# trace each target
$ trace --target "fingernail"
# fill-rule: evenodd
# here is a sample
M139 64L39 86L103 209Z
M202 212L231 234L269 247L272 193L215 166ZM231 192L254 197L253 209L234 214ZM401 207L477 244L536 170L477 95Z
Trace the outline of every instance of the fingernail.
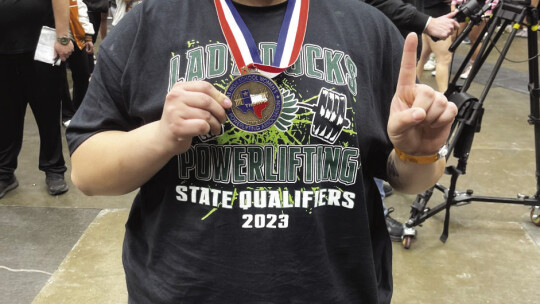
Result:
M230 99L229 98L225 98L224 100L224 104L228 107L232 106L232 103Z

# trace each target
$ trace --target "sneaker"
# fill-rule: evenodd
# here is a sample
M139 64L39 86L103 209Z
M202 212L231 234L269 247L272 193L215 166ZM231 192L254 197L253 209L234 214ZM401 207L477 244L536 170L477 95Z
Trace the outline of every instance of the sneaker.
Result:
M468 38L470 37L465 37L462 41L463 44L470 45L471 43L470 39Z
M384 183L383 186L383 190L385 194L385 197L388 197L393 194L393 190L392 186L391 186L388 184Z
M528 34L527 29L522 29L518 30L515 36L518 37L527 38L528 36Z
M466 79L468 78L472 68L472 63L469 63L462 74L460 76L461 79Z
M404 225L400 222L392 218L390 215L394 210L392 207L387 209L389 210L388 211L386 216L385 217L386 224L388 232L392 241L399 242L401 242L404 230Z
M68 191L69 188L66 183L63 176L57 175L47 175L46 177L46 181L47 189L49 194L54 196L62 194Z
M436 71L435 70L431 72L432 77L433 76L436 76Z
M0 180L0 199L4 197L6 193L18 187L18 182L15 176L13 175L10 179L6 180Z
M435 55L432 53L431 53L428 60L424 65L423 70L426 71L430 71L434 70L436 66L436 62Z

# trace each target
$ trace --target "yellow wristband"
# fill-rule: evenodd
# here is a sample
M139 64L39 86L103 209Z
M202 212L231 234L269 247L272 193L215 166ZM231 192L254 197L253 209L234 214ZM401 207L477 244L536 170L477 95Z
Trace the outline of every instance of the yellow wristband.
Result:
M407 154L395 147L394 148L396 154L401 160L405 162L409 162L419 164L431 164L437 161L441 158L445 156L446 156L447 151L447 147L443 146L439 151L439 152L433 155L423 156L415 156Z

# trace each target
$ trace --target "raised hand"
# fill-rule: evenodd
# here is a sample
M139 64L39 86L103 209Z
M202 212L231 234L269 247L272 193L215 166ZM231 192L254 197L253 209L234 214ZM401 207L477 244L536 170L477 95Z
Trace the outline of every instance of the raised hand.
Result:
M167 147L174 154L179 154L188 150L191 144L192 138L199 135L205 135L211 132L216 135L221 132L221 124L225 122L227 117L224 109L231 108L231 102L228 98L209 83L204 81L195 81L191 82L177 82L167 95L161 119L159 122L160 129L159 136L162 136Z
M449 134L451 125L457 113L457 108L455 104L448 101L444 95L428 86L416 83L416 59L418 39L416 34L410 33L405 40L401 65L396 92L392 101L387 131L393 146L410 155L419 156L434 155L445 143Z

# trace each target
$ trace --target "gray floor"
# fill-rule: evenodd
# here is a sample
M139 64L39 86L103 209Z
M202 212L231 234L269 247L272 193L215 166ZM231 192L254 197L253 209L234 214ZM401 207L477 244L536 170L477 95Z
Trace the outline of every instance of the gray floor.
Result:
M21 186L8 193L0 202L0 304L53 303L126 303L126 293L120 256L124 225L134 193L119 197L86 197L73 187L67 174L70 191L64 195L53 198L46 193L43 173L37 170L37 150L39 139L33 118L29 110L26 121L24 145L19 158L19 167L16 173ZM417 227L418 235L409 250L403 249L400 243L394 243L394 303L538 303L537 283L540 278L540 228L533 225L529 219L530 208L520 205L484 203L473 203L460 207L453 207L448 241L444 244L439 241L444 215L440 213L426 221L422 227ZM533 128L526 122L529 111L529 98L526 90L527 68L525 63L516 64L505 62L494 87L488 96L482 130L475 138L467 173L459 179L458 189L474 189L475 193L482 195L515 197L517 193L534 194L535 188ZM414 196L396 193L385 200L388 205L396 209L394 217L402 221L407 220ZM493 66L496 53L488 61L469 92L474 95L480 93L487 75ZM526 58L526 40L520 39L514 42L509 57L522 60ZM428 71L421 76L423 82L434 86L434 80ZM456 62L468 51L465 46L457 51ZM433 197L433 204L442 201L442 196L438 194ZM448 176L441 178L441 184L448 185ZM69 167L69 157L65 150L66 159Z

